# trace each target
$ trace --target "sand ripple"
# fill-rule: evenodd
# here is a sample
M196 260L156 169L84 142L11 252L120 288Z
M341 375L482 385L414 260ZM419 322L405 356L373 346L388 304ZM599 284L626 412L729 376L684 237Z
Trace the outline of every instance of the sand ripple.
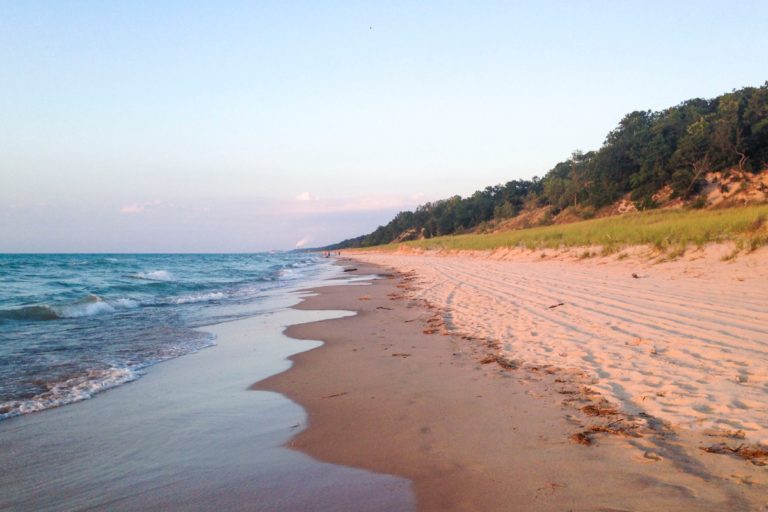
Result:
M446 307L446 328L501 342L504 355L530 363L578 369L595 379L590 386L617 400L628 413L644 412L665 420L672 427L742 429L752 441L768 442L768 281L754 269L704 261L695 263L704 273L719 265L706 279L690 279L692 264L682 261L664 266L638 266L637 262L596 262L582 263L566 258L536 262L532 257L506 261L492 261L486 258L410 256L371 254L360 257L371 262L417 271L419 279L412 295ZM737 271L750 277L736 280L732 273ZM632 278L630 268L639 268L638 279Z

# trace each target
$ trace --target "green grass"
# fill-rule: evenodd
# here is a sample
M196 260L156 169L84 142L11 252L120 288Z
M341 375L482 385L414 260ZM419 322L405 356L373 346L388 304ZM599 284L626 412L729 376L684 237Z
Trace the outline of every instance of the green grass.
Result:
M676 245L675 253L682 255L689 244L701 247L710 242L737 241L752 249L768 243L768 237L755 233L755 230L766 231L761 219L768 217L768 205L746 207L717 210L656 210L634 213L567 224L533 228L492 234L475 234L439 237L396 244L391 244L378 247L387 250L394 250L401 245L426 249L469 250L487 250L502 247L525 247L532 250L595 246L602 246L601 256L611 254L629 246L648 245L662 251ZM586 252L580 257L589 257Z

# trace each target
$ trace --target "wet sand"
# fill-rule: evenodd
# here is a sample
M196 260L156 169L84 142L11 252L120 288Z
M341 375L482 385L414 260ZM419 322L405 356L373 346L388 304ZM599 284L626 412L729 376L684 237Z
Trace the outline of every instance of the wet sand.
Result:
M499 356L499 346L491 341L444 332L449 311L413 299L418 276L355 261L356 273L386 272L394 278L377 280L367 287L325 287L295 307L304 310L356 310L356 316L292 326L285 331L289 337L324 341L323 347L291 356L295 364L290 370L254 384L253 388L280 392L308 410L308 428L294 437L288 445L319 460L406 478L412 480L420 510L756 510L768 505L765 490L768 470L732 453L716 454L698 449L719 442L738 444L740 440L707 436L701 432L671 428L651 415L630 415L590 386L579 370L553 365L536 367Z
M350 313L284 310L299 300L277 291L270 303L261 306L275 312L205 328L218 335L217 346L153 366L143 378L73 405L0 421L0 509L18 511L135 510L192 511L262 511L413 510L411 483L404 479L321 463L282 446L305 424L305 411L279 394L248 390L252 382L288 368L287 355L319 346L319 342L291 340L280 334L286 325L344 316Z

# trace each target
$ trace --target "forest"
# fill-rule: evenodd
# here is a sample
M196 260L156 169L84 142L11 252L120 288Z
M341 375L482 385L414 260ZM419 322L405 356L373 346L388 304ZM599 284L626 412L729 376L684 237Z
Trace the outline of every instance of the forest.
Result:
M666 186L672 188L672 197L691 199L698 195L706 173L735 170L750 173L762 172L768 164L768 82L761 87L747 87L710 99L692 99L662 111L635 111L625 116L607 136L601 148L595 151L574 151L568 159L557 164L541 178L511 181L503 185L489 186L465 198L457 196L420 205L413 211L400 212L385 226L380 226L372 233L323 248L327 250L376 246L394 241L464 233L490 220L514 218L522 211L549 205L548 220L570 206L593 211L612 204L628 194L639 211L657 208L654 195Z

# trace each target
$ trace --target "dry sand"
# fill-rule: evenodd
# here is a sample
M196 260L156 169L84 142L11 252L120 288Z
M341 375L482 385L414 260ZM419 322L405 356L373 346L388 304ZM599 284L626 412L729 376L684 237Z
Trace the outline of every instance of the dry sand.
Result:
M713 454L699 449L717 443L736 448L744 440L709 436L701 430L677 428L649 413L639 414L629 409L630 400L618 400L613 381L630 390L635 373L675 390L676 396L692 392L674 384L671 357L660 339L644 345L625 345L622 337L611 351L602 336L613 333L635 340L657 325L666 330L674 323L712 321L713 312L688 319L679 310L690 298L673 300L658 291L659 281L647 278L611 286L610 270L569 265L569 276L558 275L557 267L528 263L525 272L515 270L516 264L467 259L367 255L358 257L358 275L378 271L360 262L361 258L416 273L390 272L394 278L377 280L367 287L325 287L296 308L354 310L357 316L289 327L285 332L290 337L325 341L322 347L293 356L294 368L253 385L253 389L277 390L303 406L308 411L308 427L288 444L320 460L412 479L420 510L756 510L767 506L768 469L758 460L749 461L715 446ZM628 300L637 301L650 316L639 335L630 330L641 317L625 304ZM650 371L638 369L625 361L631 357L649 357ZM503 345L457 334L460 328L501 341ZM597 318L602 314L613 314L612 322L631 334L611 329ZM618 297L618 290L642 286L645 293L632 292L631 299ZM548 364L537 367L519 360L536 357ZM757 296L746 293L754 311L762 306ZM594 349L587 344L591 329L598 329ZM744 361L752 376L755 372L754 356ZM558 355L563 346L583 354ZM693 299L704 309L703 291ZM754 380L733 385L753 389ZM486 334L506 322L509 329ZM742 367L734 366L732 375L742 375ZM549 310L559 299L567 305ZM642 354L654 346L658 355ZM620 377L613 360L622 362ZM759 329L759 321L753 320L749 328ZM523 298L510 290L526 290ZM725 311L739 312L739 303ZM432 310L420 298L433 301ZM565 336L571 325L573 340ZM741 325L739 337L748 337Z
M675 261L656 264L638 256L618 260L618 256L596 259L578 260L579 250L564 254L554 251L501 251L457 257L367 255L360 258L388 266L413 269L417 277L412 296L445 308L446 329L497 342L502 355L529 365L553 365L581 372L592 387L631 414L646 413L664 421L669 428L743 430L749 440L768 444L768 250L739 257L731 265L718 261L725 248L714 246L705 252L693 252Z

